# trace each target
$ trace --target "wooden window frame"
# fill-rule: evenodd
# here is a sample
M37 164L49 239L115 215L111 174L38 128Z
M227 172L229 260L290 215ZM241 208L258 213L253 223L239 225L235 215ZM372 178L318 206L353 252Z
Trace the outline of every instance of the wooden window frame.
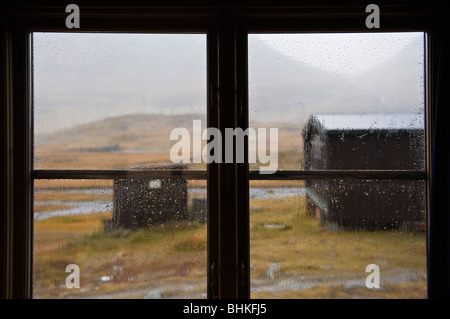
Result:
M3 2L2 59L1 71L4 82L2 89L3 112L2 117L3 128L1 173L2 201L0 252L2 257L0 265L0 298L32 298L32 214L33 178L99 178L130 177L130 171L111 170L105 171L86 170L72 171L32 170L32 135L30 51L29 33L37 31L74 32L131 32L159 33L199 32L207 34L208 65L207 76L208 97L207 126L223 129L227 127L248 128L247 33L255 32L367 32L365 25L365 4L360 1L340 1L339 5L326 1L293 4L287 1L267 2L249 1L242 5L238 0L226 3L196 1L186 5L184 1L160 2L144 5L131 1L105 5L100 1L78 1L81 11L81 29L72 31L65 28L65 2L43 1L38 4L16 1L11 3ZM249 171L248 162L241 164L208 164L207 171L176 171L133 172L135 178L151 176L208 180L208 298L250 298L249 259L249 179L285 179L332 178L425 180L427 185L428 237L428 294L430 298L448 296L448 249L448 243L438 243L436 239L449 235L448 218L430 211L430 207L440 203L430 203L433 137L439 53L442 42L441 37L445 30L445 5L438 1L419 4L406 4L400 1L379 1L378 5L382 8L382 25L380 31L422 31L428 34L426 95L426 170L397 170L283 171L263 176L255 171ZM431 229L430 225L447 221L447 228Z

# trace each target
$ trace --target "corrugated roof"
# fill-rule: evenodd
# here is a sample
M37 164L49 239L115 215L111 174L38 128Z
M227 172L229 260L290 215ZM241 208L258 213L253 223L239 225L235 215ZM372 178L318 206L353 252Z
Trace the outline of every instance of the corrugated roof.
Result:
M322 128L329 130L377 130L388 129L392 130L399 129L424 129L424 117L422 114L414 113L387 113L383 114L318 114L311 116L321 124Z

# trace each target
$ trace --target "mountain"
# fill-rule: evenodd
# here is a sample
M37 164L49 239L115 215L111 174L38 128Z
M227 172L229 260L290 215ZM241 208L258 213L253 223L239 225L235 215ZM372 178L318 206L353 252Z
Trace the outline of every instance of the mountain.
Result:
M36 149L50 147L53 153L65 150L78 151L128 153L139 152L168 154L171 148L177 141L169 139L173 128L186 128L190 134L190 143L193 143L193 120L201 120L202 130L206 127L205 115L195 114L172 115L148 114L141 113L106 118L102 120L88 123L51 133L36 135ZM277 127L279 134L279 150L298 149L303 144L299 143L300 135L300 130L297 125L288 123L255 123L254 128L266 128ZM291 146L296 139L296 147ZM271 137L267 129L267 138Z
M202 34L118 34L96 33L33 33L33 54L34 120L37 133L46 133L108 118L138 113L150 113L166 115L193 113L201 113L206 111L206 35Z
M132 114L106 118L102 120L78 125L68 129L63 129L56 132L38 135L36 137L36 143L38 146L53 146L57 145L61 149L83 151L104 151L125 152L140 151L158 153L168 153L170 149L175 142L170 140L170 134L173 128L181 127L188 129L192 137L192 132L193 120L201 120L203 128L205 125L205 116L195 114L173 115L149 114L140 113L142 114Z
M185 38L176 34L173 42L164 38L148 38L137 35L115 35L105 42L103 38L55 34L53 42L45 37L35 40L35 98L35 133L37 145L56 145L64 149L120 151L145 150L155 152L166 152L175 143L169 139L171 128L184 127L191 131L193 119L205 119L206 109L206 57L199 48L205 45L205 37ZM391 59L357 77L347 77L320 69L294 59L278 51L256 37L252 37L249 47L249 72L250 126L255 127L280 127L280 133L298 140L303 124L311 114L324 113L364 113L420 110L423 97L423 79L417 78L424 66L415 62L421 59L419 50L411 50L421 42L416 41L407 46ZM146 46L138 45L142 40ZM283 141L295 148L292 143Z
M376 96L370 92L358 86L356 82L344 76L325 71L294 59L279 52L258 39L254 38L249 46L249 84L250 106L250 117L256 121L262 122L269 121L279 121L284 122L288 120L297 123L303 123L311 113L336 113L359 112L369 109L372 104L376 102Z
M423 113L424 105L424 52L420 49L423 45L423 38L416 38L402 49L389 60L366 72L358 76L353 79L359 86L362 89L370 91L377 99L376 106L381 111L414 112L419 112Z

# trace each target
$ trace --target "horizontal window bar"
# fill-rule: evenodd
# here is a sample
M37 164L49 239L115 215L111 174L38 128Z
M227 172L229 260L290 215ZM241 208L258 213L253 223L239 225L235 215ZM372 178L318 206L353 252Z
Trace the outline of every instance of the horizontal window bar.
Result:
M180 179L203 180L207 180L207 171L197 170L33 170L31 176L35 179L144 179L148 178L163 179Z
M281 170L271 174L261 174L260 171L249 171L249 180L289 180L312 179L370 179L415 180L427 180L427 174L425 171L411 170L327 170L307 171L285 170Z
M311 179L381 179L404 180L427 180L427 174L425 171L413 170L328 170L308 171L286 170L281 170L271 174L261 174L260 171L249 171L249 180L288 180ZM207 177L207 171L197 170L33 170L31 176L35 179L96 179L139 178L184 179L205 180Z

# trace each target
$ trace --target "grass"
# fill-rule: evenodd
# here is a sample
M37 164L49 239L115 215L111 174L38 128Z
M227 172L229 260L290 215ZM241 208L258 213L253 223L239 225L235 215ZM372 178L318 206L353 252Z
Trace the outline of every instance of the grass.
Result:
M99 180L90 179L92 180L75 179L63 179L65 180L57 179L50 180L34 180L34 184L35 194L41 196L40 200L52 200L47 196L51 194L41 195L35 191L44 192L53 192L56 190L77 190L81 189L102 188L112 188L114 184L114 180L105 180L107 179ZM82 193L73 194L70 196L77 196Z
M36 192L33 199L37 202L44 201L76 202L81 201L106 200L113 200L113 194L96 194L84 193L76 192L78 193L68 192L63 192L55 190L48 190L40 192ZM35 206L35 212L36 210L36 204Z
M303 196L276 199L255 199L250 202L251 285L253 298L426 298L426 264L425 233L396 230L358 231L333 231L319 225L317 220L306 216ZM134 231L104 231L103 220L111 218L112 212L55 217L34 222L34 247L33 290L35 298L57 298L80 297L115 298L155 297L174 298L204 298L206 293L206 224L183 221L168 223ZM66 289L65 284L65 266L73 262L80 266L82 289ZM367 289L363 284L366 277L365 266L374 263L380 266L381 289ZM42 201L59 199L54 191L47 190L36 193ZM72 201L89 199L82 193L65 194L60 199ZM280 268L274 279L267 277L267 268L276 262ZM102 276L112 276L114 280L103 283ZM275 224L282 227L267 227Z
M35 213L44 212L49 212L53 211L69 209L74 207L73 205L57 204L35 204L34 207L34 211Z
M332 299L353 299L357 298L364 299L421 299L428 298L422 282L413 282L408 284L403 283L392 285L386 285L377 289L368 289L364 287L361 287L346 289L338 285L333 285L323 284L309 289L297 290L292 290L273 293L255 294L254 293L253 298L269 298L288 299L319 299L323 298Z
M304 198L300 196L280 199L252 199L250 203L251 289L253 298L426 298L426 234L397 230L357 231L333 231L320 226L317 220L306 216ZM206 294L206 225L201 223L174 222L135 231L104 231L104 220L113 217L110 212L56 217L34 221L33 292L35 298L72 298L76 297L127 298L161 297L166 298L204 298ZM170 127L191 126L191 118L176 122L181 119L138 117L130 117L127 121L117 122L124 119L109 119L48 137L35 145L35 169L127 169L133 167L171 164L168 149L176 142L168 140ZM76 192L81 189L113 188L113 180L99 180L34 180L35 213L46 212L73 207L67 202L112 201L112 194ZM278 170L300 169L303 147L300 132L295 125L279 123L265 123L256 127L279 127ZM66 289L65 284L65 267L72 263L79 264L81 273L81 289ZM365 266L374 262L380 266L381 289L367 289L363 284L366 277ZM297 187L305 184L298 181L268 181L250 181L250 187ZM120 144L121 150L148 149L154 153L134 153L98 151L102 147ZM276 263L280 269L270 280L266 274L269 266ZM206 187L206 180L189 180L188 187ZM205 170L205 164L190 164L189 169ZM102 282L102 276L114 276L111 282ZM130 126L119 130L117 124ZM259 165L250 165L250 169L259 169ZM155 135L142 133L149 129ZM134 135L138 137L134 142L129 139ZM96 147L97 151L86 151Z
M97 152L68 150L60 149L55 146L40 146L37 153L39 161L35 163L36 168L41 169L124 169L136 166L158 165L171 163L169 152L161 154L131 153Z
M181 277L199 283L204 283L206 263L206 225L199 223L177 222L132 232L124 231L104 232L102 220L111 218L111 213L105 213L58 217L35 221L34 242L34 298L59 298L83 296L99 297L105 294L112 296L121 291L120 298L134 292L138 296L140 290L148 290L148 286L164 284L169 287L178 285ZM81 278L83 291L65 288L65 268L70 262L80 266ZM101 281L101 277L113 275L114 281L105 283ZM165 296L176 294L173 292Z
M424 233L414 233L400 230L352 231L347 230L333 231L318 225L318 221L304 214L304 197L290 197L290 198L266 200L251 200L251 206L263 207L262 210L252 211L250 216L251 246L251 277L256 288L251 296L255 298L306 298L352 298L356 297L371 298L426 298L426 242ZM364 273L367 264L379 264L381 275L381 281L387 283L382 290L370 290L364 286L351 289L345 286L350 282L356 281L363 284L368 273ZM280 273L276 279L267 279L267 268L275 262L280 266ZM299 289L283 289L284 285L293 282L298 282ZM267 228L262 225L284 225L284 228ZM271 286L276 292L266 290L263 286ZM315 286L319 281L324 281L319 287Z

